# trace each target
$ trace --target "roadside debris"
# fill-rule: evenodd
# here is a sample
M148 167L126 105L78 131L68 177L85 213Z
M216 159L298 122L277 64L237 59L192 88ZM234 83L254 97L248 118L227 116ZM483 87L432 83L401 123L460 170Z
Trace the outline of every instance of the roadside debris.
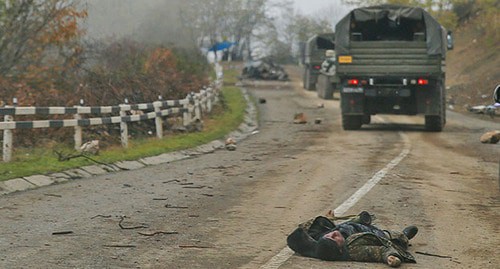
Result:
M236 150L236 142L234 138L230 137L226 139L225 144L225 148L230 151L232 151Z
M500 131L498 130L493 130L495 131L491 131L487 132L480 137L480 139L481 143L485 143L494 144L498 143L500 140Z
M53 232L52 235L62 235L73 234L73 231L61 231L57 232Z
M316 124L321 124L322 120L321 118L316 118L314 122Z
M307 123L307 119L304 113L300 112L302 113L296 113L294 116L294 121L292 121L296 124L303 124Z
M99 140L93 140L87 142L80 147L80 152L85 153L89 153L95 155L97 155L99 152Z
M188 209L188 207L186 206L179 206L168 204L165 205L166 208L179 209Z
M500 103L496 103L492 105L481 105L470 107L468 109L469 112L477 114L483 114L491 116L489 117L493 117L499 115L500 115L500 112L497 112L497 110L500 110Z
M283 67L277 64L270 58L266 57L261 59L251 61L246 63L246 65L243 69L241 77L245 79L275 80L285 81L289 80L288 75L285 71Z
M174 231L167 232L163 231L158 231L156 232L148 233L142 232L138 232L138 234L145 236L152 236L162 234L170 235L171 234L178 234L178 232Z
M118 224L121 229L136 229L149 228L149 225L145 224L143 224L136 226L125 226L124 227L123 222L126 217L127 216L120 216L120 220Z

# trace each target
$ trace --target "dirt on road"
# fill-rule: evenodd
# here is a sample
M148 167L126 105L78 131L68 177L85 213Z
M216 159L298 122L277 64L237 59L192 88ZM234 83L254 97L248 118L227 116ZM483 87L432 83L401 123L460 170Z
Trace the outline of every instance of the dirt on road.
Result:
M244 83L251 95L266 102L256 104L259 110L259 132L238 143L235 151L220 150L181 161L84 179L0 197L0 268L326 268L387 268L385 264L346 262L326 262L294 255L273 264L269 262L286 248L286 236L301 222L332 209L341 209L346 216L366 210L376 215L375 224L382 228L400 230L411 223L420 229L410 248L417 260L417 264L403 264L401 268L493 268L500 263L498 252L500 211L499 170L500 145L482 144L478 140L482 133L493 128L500 129L499 123L470 118L461 114L449 112L446 129L439 133L424 132L422 117L392 116L377 116L359 131L342 131L338 100L319 100L314 92L304 91L300 86L300 77L297 69L290 69L291 82L273 82L251 81ZM379 182L356 202L351 204L344 202L381 171L385 171ZM306 124L293 124L294 113L304 113L308 119ZM390 166L398 156L402 156L395 166Z

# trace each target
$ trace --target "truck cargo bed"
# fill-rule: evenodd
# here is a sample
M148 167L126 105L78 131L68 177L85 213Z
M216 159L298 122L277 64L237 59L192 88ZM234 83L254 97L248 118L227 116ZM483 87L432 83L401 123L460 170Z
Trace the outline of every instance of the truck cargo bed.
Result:
M439 76L444 70L442 60L440 55L427 55L426 41L352 41L350 47L348 56L352 56L352 63L342 63L339 61L337 69L337 74L341 76L348 74L349 76L364 75L376 76L395 75L416 75Z

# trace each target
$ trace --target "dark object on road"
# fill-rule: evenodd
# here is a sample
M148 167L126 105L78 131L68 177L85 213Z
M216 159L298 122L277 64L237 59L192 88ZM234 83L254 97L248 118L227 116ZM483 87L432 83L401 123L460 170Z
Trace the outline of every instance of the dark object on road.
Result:
M283 67L275 63L271 58L267 57L268 58L263 58L258 60L254 60L247 63L242 72L242 78L247 79L272 80L276 80L285 81L289 80L288 75L285 71Z
M344 261L348 260L366 262L380 262L385 263L392 267L399 267L402 262L415 263L415 258L407 251L409 244L409 240L417 234L418 230L417 226L410 226L404 229L403 232L384 230L377 227L372 224L372 217L370 213L363 211L357 216L345 222L338 224L334 224L335 216L332 214L324 216L319 216L314 219L301 224L287 238L287 245L293 250L301 255L308 257L331 261Z
M421 8L396 5L381 5L354 9L336 24L335 36L336 66L336 73L340 80L342 123L344 130L357 130L364 124L369 124L371 115L382 114L425 115L425 128L430 131L442 131L446 123L445 90L445 66L446 52L453 47L451 33L427 12Z

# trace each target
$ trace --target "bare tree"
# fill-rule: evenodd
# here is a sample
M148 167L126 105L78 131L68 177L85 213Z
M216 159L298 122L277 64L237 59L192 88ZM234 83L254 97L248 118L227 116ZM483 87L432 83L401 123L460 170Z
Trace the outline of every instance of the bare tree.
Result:
M63 52L66 44L79 34L77 24L77 19L85 17L86 13L84 11L78 12L76 0L47 0L43 1L29 0L0 0L0 76L21 72L29 66L39 64L43 59L43 57L49 47ZM62 55L69 52L65 51Z
M192 1L189 8L182 11L182 17L183 24L187 26L188 30L196 37L199 47L209 47L217 42L226 41L235 42L239 44L239 53L245 48L249 49L249 45L257 34L258 29L268 26L271 20L269 12L271 6L271 1L267 0L211 0L209 1L199 0L197 1Z

